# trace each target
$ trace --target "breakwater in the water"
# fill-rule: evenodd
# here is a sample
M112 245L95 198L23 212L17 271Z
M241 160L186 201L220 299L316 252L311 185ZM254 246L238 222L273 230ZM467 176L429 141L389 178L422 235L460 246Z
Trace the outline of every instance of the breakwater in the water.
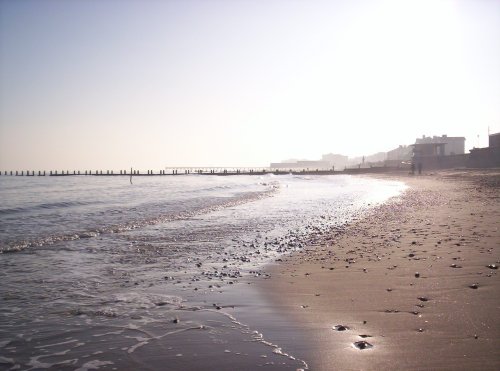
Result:
M326 169L283 169L261 168L189 168L182 167L178 168L170 168L158 170L65 170L6 170L0 171L0 176L157 176L180 175L189 175L193 174L204 175L218 175L222 176L233 175L264 175L268 174L281 175L328 175L351 174L377 173L396 172L407 172L409 169L397 167L365 167L347 168L342 170Z

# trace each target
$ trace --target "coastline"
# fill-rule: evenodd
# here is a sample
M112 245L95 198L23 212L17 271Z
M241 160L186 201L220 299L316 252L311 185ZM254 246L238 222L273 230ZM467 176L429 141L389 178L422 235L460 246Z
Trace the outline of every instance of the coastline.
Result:
M500 235L498 228L500 217L499 187L500 171L449 171L413 177L402 175L382 177L404 181L410 187L400 199L391 201L373 211L369 216L350 225L344 233L327 235L315 245L283 258L281 263L266 267L271 278L254 282L273 312L279 312L294 328L285 330L272 326L263 335L276 341L286 351L304 360L312 370L441 369L471 369L494 370L500 368L500 321L498 317L500 287L496 268L486 266L499 264ZM294 340L293 331L300 331L301 342ZM333 329L337 324L346 327L339 331ZM357 342L362 349L354 347Z

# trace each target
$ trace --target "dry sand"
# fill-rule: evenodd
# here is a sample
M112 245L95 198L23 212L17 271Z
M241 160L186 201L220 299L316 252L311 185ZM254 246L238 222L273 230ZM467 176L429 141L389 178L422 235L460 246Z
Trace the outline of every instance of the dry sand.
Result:
M292 335L280 341L308 363L311 370L500 370L500 285L497 267L500 262L500 171L451 171L412 177L403 175L399 178L411 186L403 197L375 210L370 216L353 224L345 232L324 236L321 241L269 268L272 278L256 283L266 297L269 305L291 322L305 340L296 345ZM367 341L367 349L357 349L353 343ZM334 330L336 324L348 327L345 331Z

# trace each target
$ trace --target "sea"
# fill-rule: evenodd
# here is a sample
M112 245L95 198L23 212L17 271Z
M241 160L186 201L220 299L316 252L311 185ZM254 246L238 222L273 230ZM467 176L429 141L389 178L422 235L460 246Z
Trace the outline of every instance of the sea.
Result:
M127 176L0 176L0 370L203 370L308 369L307 360L297 356L269 334L271 325L287 327L287 320L267 311L265 301L253 284L253 280L267 279L266 266L279 263L282 256L303 249L325 234L341 230L373 209L404 192L406 186L402 182L347 175L242 175L228 176L185 174L176 176L135 176L132 183Z

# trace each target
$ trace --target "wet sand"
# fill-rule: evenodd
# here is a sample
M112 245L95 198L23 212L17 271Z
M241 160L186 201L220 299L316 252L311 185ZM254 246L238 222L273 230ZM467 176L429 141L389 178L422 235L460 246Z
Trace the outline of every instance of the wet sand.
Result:
M271 312L280 313L293 328L283 329L270 325L264 335L276 341L286 350L306 361L311 370L436 370L500 370L500 285L497 267L500 262L500 171L449 171L410 177L404 173L396 177L411 186L403 197L373 211L370 216L354 223L346 230L322 235L315 244L268 268L271 278L254 283L263 294ZM301 336L301 341L293 336L294 331Z

